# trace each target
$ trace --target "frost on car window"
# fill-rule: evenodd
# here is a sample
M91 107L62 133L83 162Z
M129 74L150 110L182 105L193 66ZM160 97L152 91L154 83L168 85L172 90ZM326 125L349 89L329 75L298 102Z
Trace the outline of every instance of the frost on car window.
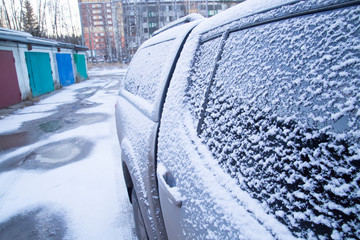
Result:
M203 102L204 102L205 93L211 77L212 72L214 68L216 55L217 55L220 41L220 37L215 39L211 40L204 43L199 46L195 54L193 65L188 81L188 85L186 91L186 97L185 103L189 104L189 108L196 123L198 119L199 120Z
M265 210L274 215L298 237L336 239L360 237L360 193L359 189L360 179L360 47L360 7L344 9L291 19L231 33L225 43L224 48L209 96L201 136L223 169L239 182L239 186L261 202Z
M173 41L165 41L142 49L137 53L132 61L126 76L125 85L125 89L133 94L141 97L149 101L149 102L153 102L160 83L162 79L160 79L162 74L164 63L168 61L169 51L173 45Z

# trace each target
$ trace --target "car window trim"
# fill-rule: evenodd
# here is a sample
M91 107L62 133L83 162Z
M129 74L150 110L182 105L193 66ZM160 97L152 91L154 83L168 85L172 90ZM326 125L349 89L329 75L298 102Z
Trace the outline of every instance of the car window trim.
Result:
M216 57L215 56L214 66L212 67L212 71L210 76L210 80L207 86L205 93L204 100L201 107L200 118L197 127L197 134L200 135L201 133L201 127L203 124L205 116L205 112L207 108L209 95L210 94L210 90L213 84L215 75L217 71L220 58L224 48L225 42L229 35L229 31L225 31L222 35L220 41L220 46L218 47Z
M239 18L226 23L222 24L211 29L207 30L201 34L205 34L214 30L215 29L220 28L237 21L241 19L250 17L256 15L257 15L277 9L288 5L292 5L297 3L301 1L302 0L293 0L295 1L291 1L283 3L279 5L275 6L265 9L253 12L249 14L242 16ZM221 34L216 34L219 36L221 36Z
M169 42L177 39L174 37L172 38L171 38L161 41L154 43L153 43L142 48L143 49L145 49L153 46L167 42Z

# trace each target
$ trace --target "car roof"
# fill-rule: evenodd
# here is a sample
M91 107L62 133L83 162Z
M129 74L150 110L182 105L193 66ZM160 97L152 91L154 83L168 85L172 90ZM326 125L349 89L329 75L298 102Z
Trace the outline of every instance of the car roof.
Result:
M248 0L234 6L234 7L230 8L225 11L221 12L214 16L199 24L196 29L197 32L204 33L227 24L234 21L260 13L268 11L287 5L293 4L302 1L300 0L274 0L270 1L256 0Z
M180 25L183 24L205 18L201 15L196 13L192 13L179 19L172 22L157 30L153 33L153 36L157 35L169 29Z

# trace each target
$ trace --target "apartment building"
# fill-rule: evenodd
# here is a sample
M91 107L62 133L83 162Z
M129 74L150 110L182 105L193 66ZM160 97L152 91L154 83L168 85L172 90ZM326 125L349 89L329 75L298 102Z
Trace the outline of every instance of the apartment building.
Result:
M123 50L125 43L123 28L122 7L122 1L100 0L78 0L80 12L82 28L83 44L89 48L88 56L89 60L99 62L103 61L112 62L119 61L122 57Z
M151 37L156 30L175 20L185 16L191 13L198 13L206 17L210 17L226 9L244 1L245 0L225 0L203 1L205 0L197 1L181 1L173 0L175 1L157 0L142 0L138 1L134 0L124 0L123 3L124 29L125 44L124 55L131 59L140 45L146 40Z
M89 48L89 59L96 61L114 61L129 62L141 44L152 36L155 31L173 21L192 13L198 13L206 17L210 17L226 9L244 1L245 0L216 0L212 1L196 0L191 1L177 0L170 1L166 0L78 0L82 24L83 38L83 44Z

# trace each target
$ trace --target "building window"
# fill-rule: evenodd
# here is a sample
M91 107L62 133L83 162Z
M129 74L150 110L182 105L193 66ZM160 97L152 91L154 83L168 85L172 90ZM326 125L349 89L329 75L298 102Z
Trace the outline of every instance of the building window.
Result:
M149 22L149 28L155 28L157 25L157 23L151 22Z
M217 14L219 12L216 10L209 10L209 16L212 16Z
M149 11L148 13L149 17L156 17L157 16L156 12L153 12Z

